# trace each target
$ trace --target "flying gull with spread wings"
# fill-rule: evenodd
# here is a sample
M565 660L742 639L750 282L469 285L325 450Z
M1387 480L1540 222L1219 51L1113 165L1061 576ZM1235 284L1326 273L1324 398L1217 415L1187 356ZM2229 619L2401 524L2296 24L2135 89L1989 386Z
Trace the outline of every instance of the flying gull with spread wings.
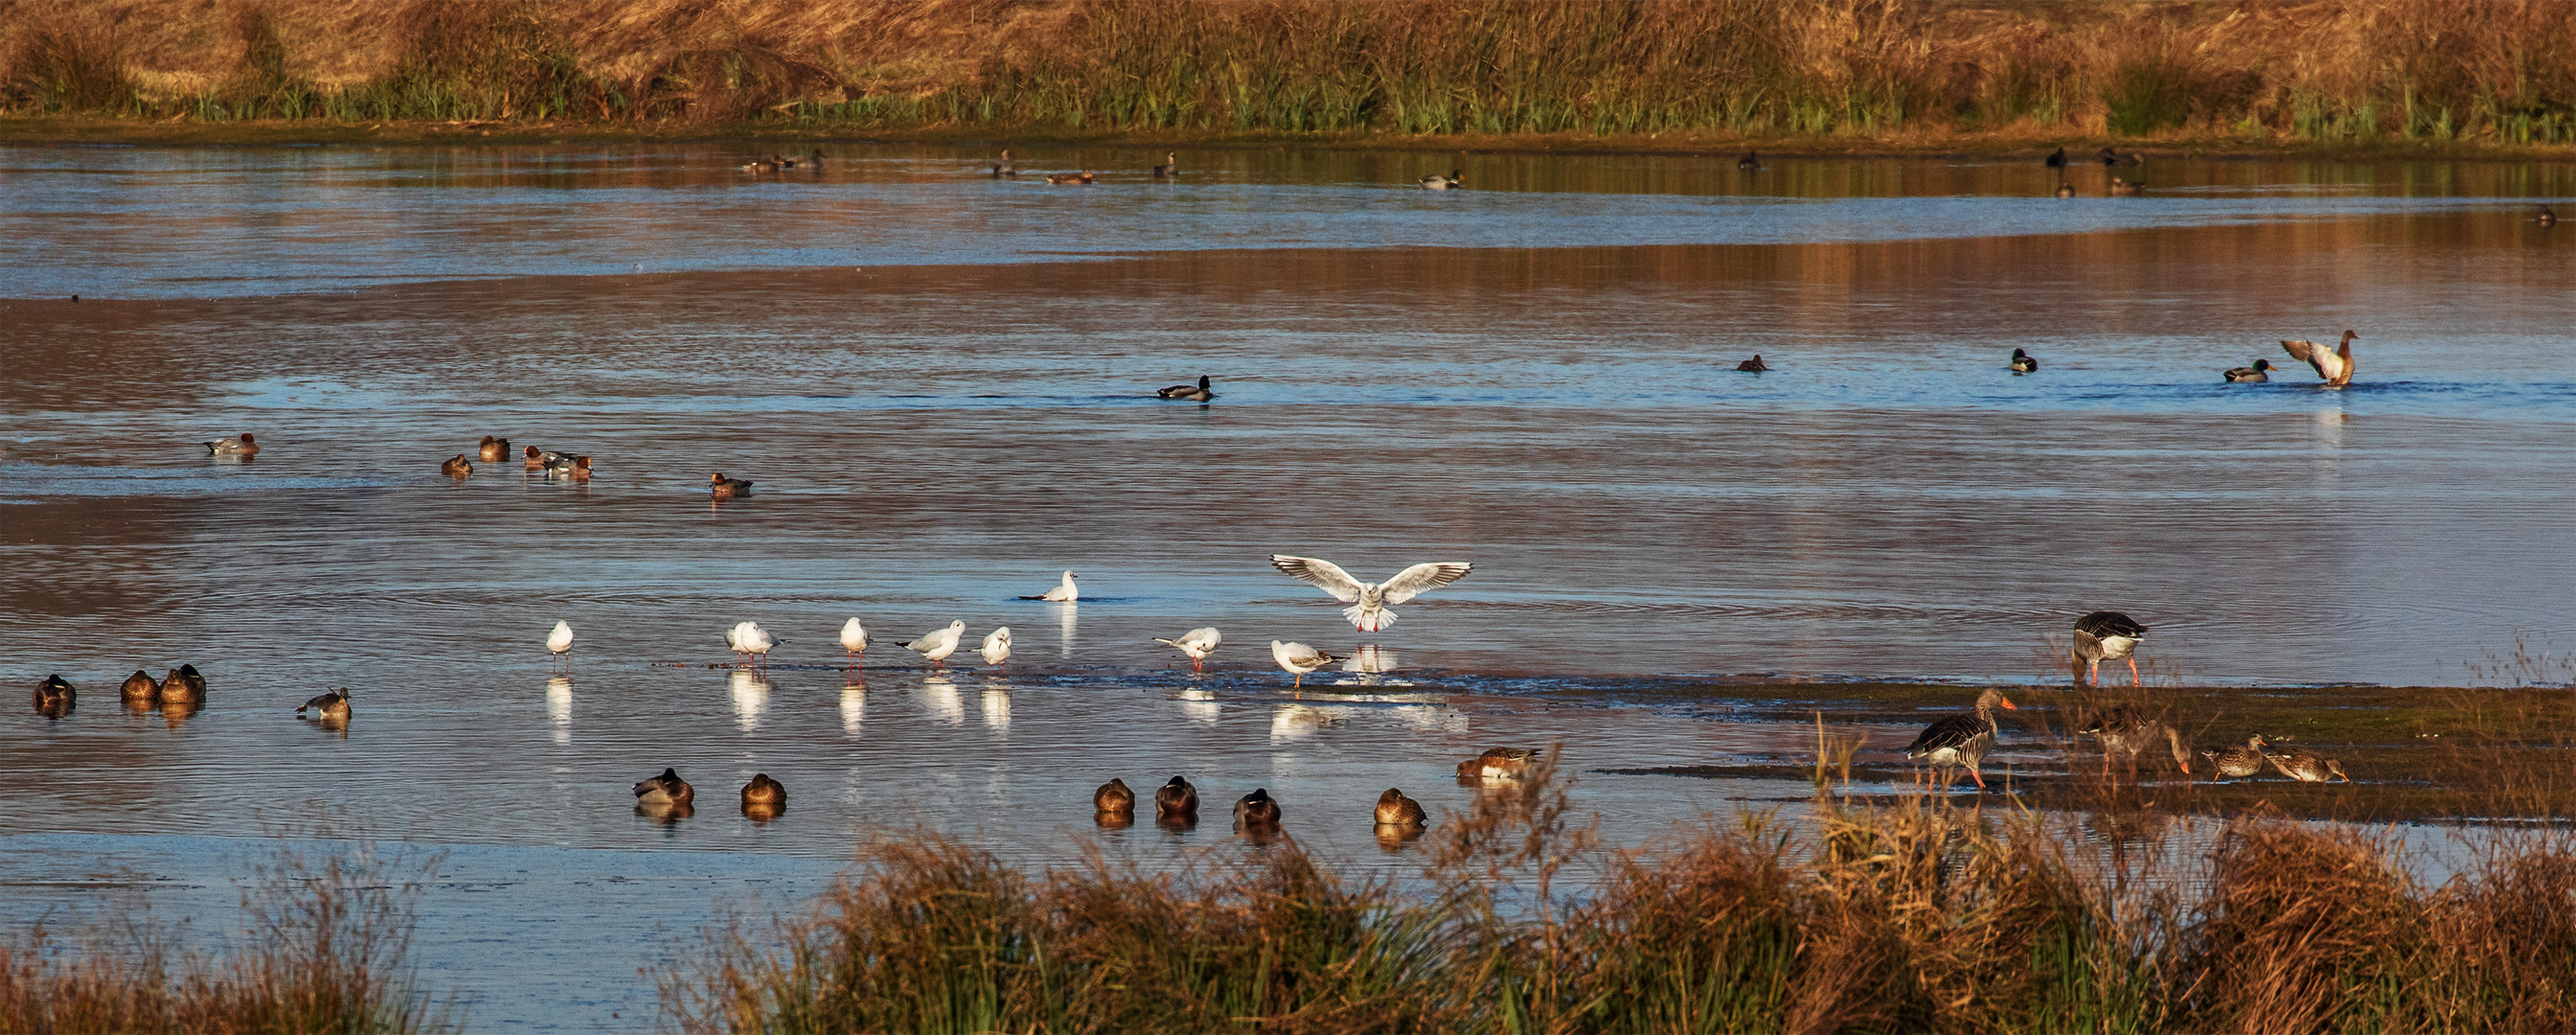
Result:
M1382 583L1362 583L1328 560L1273 554L1270 560L1280 571L1324 590L1338 600L1352 605L1341 612L1361 632L1377 632L1394 623L1397 616L1390 608L1409 601L1422 593L1453 583L1471 573L1471 562L1432 562L1413 565Z

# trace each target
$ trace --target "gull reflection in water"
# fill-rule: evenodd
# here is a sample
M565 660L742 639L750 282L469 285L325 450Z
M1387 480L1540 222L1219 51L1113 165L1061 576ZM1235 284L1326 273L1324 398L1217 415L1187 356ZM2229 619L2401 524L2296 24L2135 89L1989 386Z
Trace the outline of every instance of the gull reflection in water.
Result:
M1466 732L1469 728L1467 716L1445 705L1426 704L1422 705L1401 705L1384 709L1408 729L1429 732Z
M1073 602L1064 602L1057 605L1060 634L1060 658L1071 659L1075 639L1077 618L1077 605Z
M546 688L547 710L553 726L553 738L558 745L570 744L570 728L572 721L572 682L568 676L559 675L549 678Z
M1275 708L1270 732L1271 742L1278 743L1311 738L1321 728L1343 724L1354 711L1346 707L1324 707L1295 703L1282 703Z
M731 700L740 727L746 734L755 730L766 707L770 689L769 681L754 670L742 669L731 672L729 684Z
M1007 731L1011 717L1011 698L1007 687L989 686L981 693L981 710L984 723L989 728L996 731Z
M948 725L959 726L963 724L964 714L962 699L953 680L943 672L934 672L924 677L921 688L925 702L934 718Z
M865 685L853 674L842 688L839 705L842 724L846 734L855 737L860 733L865 707Z
M1177 697L1182 714L1191 720L1212 725L1217 724L1221 718L1221 709L1213 691L1193 689L1180 692Z
M1395 671L1398 664L1397 654L1393 649L1372 645L1363 645L1339 667L1345 672L1360 674L1360 679L1339 681L1338 685L1412 685L1408 682L1400 680L1389 681L1376 678L1382 674Z

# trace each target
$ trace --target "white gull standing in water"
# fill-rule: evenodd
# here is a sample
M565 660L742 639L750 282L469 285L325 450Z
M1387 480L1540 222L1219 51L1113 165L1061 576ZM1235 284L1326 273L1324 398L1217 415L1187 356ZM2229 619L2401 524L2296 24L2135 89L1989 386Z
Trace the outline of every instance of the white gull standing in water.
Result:
M1301 689L1303 675L1331 665L1341 659L1302 643L1273 640L1271 646L1274 658L1282 668L1296 676L1295 686Z
M1076 602L1078 598L1074 572L1067 570L1062 573L1062 581L1059 586L1041 595L1020 597L1022 599L1040 600L1055 602Z
M866 631L859 618L850 617L840 631L839 640L850 658L854 658L863 653L867 645Z
M1383 583L1362 583L1328 560L1273 554L1269 560L1282 572L1322 589L1340 601L1354 605L1341 612L1361 632L1376 632L1395 622L1397 615L1389 608L1409 601L1423 592L1453 583L1471 572L1471 562L1440 562L1415 564Z
M989 665L1000 665L1011 655L1011 633L1008 627L998 627L985 637L977 652Z
M1154 638L1152 642L1166 645L1182 652L1193 661L1194 668L1199 667L1201 661L1221 644L1221 635L1215 627L1202 627L1191 630L1177 639Z
M567 620L560 620L547 637L546 647L555 657L568 662L568 653L573 644L574 634Z
M904 648L921 654L935 665L955 652L959 645L966 623L962 620L955 620L947 627L929 632L913 642L902 644Z
M756 622L744 621L736 625L726 633L726 641L738 657L738 662L747 658L756 664L765 664L767 655L777 642L772 636L758 626Z

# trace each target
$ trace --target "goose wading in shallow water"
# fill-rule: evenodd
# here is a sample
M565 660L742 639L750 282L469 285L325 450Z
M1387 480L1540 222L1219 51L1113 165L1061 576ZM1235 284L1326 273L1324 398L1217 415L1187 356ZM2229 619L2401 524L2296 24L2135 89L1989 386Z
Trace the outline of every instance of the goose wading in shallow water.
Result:
M1454 583L1472 572L1472 562L1425 562L1408 567L1383 583L1362 583L1331 562L1313 558L1273 554L1270 558L1272 564L1285 574L1323 590L1338 600L1352 605L1341 612L1361 632L1377 632L1394 623L1398 615L1390 608L1407 602L1424 592Z
M1203 374L1194 385L1174 385L1157 390L1156 394L1159 398L1202 402L1211 400L1215 394L1211 389L1209 376Z
M2237 778L2251 777L2260 773L2266 762L2264 748L2271 745L2258 734L2253 734L2244 746L2228 748L2222 751L2204 751L2199 753L2209 761L2212 772L2219 776Z
M2354 372L2354 361L2349 344L2358 337L2356 332L2348 329L2343 334L2339 345L2331 351L2321 344L2303 340L2282 340L2281 344L2286 352L2294 359L2308 362L2325 381L2327 387L2341 388L2349 384Z
M1985 789L1978 767L2000 731L1992 710L1998 706L2008 710L2018 710L1999 689L1987 688L1977 698L1974 715L1953 715L1930 724L1904 751L1906 758L1927 760L1938 772L1955 766L1965 768L1980 790ZM1946 794L1950 780L1945 771L1943 786Z
M2098 686L2098 666L2101 661L2127 659L2131 670L2133 687L2140 683L2133 652L2149 630L2120 612L2096 611L2076 619L2073 629L2072 664L2077 676L2086 684Z
M213 440L204 443L209 449L211 455L248 456L256 455L259 449L252 434L245 432L234 438Z
M1435 174L1423 176L1417 181L1422 188L1433 190L1463 189L1465 185L1462 178L1462 170L1453 169L1446 177Z
M1215 650L1221 643L1221 635L1218 629L1211 627L1201 627L1189 631L1177 639L1155 638L1151 641L1168 646L1180 651L1192 660L1194 668L1199 667L1201 661Z
M955 652L959 645L966 624L962 619L953 621L949 626L929 632L913 642L902 644L904 648L921 654L936 665Z
M1055 602L1075 602L1079 599L1075 575L1070 569L1062 572L1060 585L1040 595L1021 596L1025 600L1037 600Z
M2268 382L2268 371L2274 369L2266 359L2258 359L2250 366L2226 369L2223 375L2226 382L2233 383L2259 383Z
M2023 348L2016 347L2008 363L2008 369L2017 374L2024 374L2036 371L2038 367L2038 363L2034 357L2029 356Z
M1295 675L1295 687L1302 689L1302 675L1327 667L1341 659L1301 643L1273 640L1271 646L1274 658L1281 668Z

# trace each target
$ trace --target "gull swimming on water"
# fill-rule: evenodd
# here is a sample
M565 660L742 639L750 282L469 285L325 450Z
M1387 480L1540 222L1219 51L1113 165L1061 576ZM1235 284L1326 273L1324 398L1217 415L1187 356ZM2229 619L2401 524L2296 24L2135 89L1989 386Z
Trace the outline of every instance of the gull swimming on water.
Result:
M1274 658L1283 669L1292 673L1296 678L1295 687L1302 688L1302 675L1327 667L1340 659L1302 643L1273 640L1271 646Z
M1413 565L1383 583L1361 583L1337 565L1319 559L1273 554L1269 560L1282 572L1322 589L1340 601L1354 605L1341 612L1361 632L1376 632L1395 622L1397 615L1389 608L1406 602L1426 591L1453 583L1471 572L1471 562L1429 562Z
M724 638L737 657L738 664L748 659L757 664L765 664L767 654L773 649L777 641L754 621L744 621L731 628Z
M572 646L574 637L573 631L567 620L559 620L546 639L546 647L556 657L568 661L568 653Z
M1074 572L1067 570L1062 573L1062 581L1059 586L1041 595L1031 596L1022 596L1021 599L1027 599L1057 602L1075 602L1078 597Z
M985 637L977 652L988 665L1000 665L1011 655L1011 634L1008 627L998 627Z
M1182 652L1192 660L1194 668L1221 644L1221 635L1215 627L1202 627L1191 630L1177 639L1154 638L1153 642L1164 644Z
M936 664L955 652L959 645L966 623L962 620L955 620L947 627L929 632L913 642L902 644L904 648L921 654L928 660Z
M839 639L849 657L854 659L864 652L867 645L866 632L859 618L851 617L845 623L840 632Z

